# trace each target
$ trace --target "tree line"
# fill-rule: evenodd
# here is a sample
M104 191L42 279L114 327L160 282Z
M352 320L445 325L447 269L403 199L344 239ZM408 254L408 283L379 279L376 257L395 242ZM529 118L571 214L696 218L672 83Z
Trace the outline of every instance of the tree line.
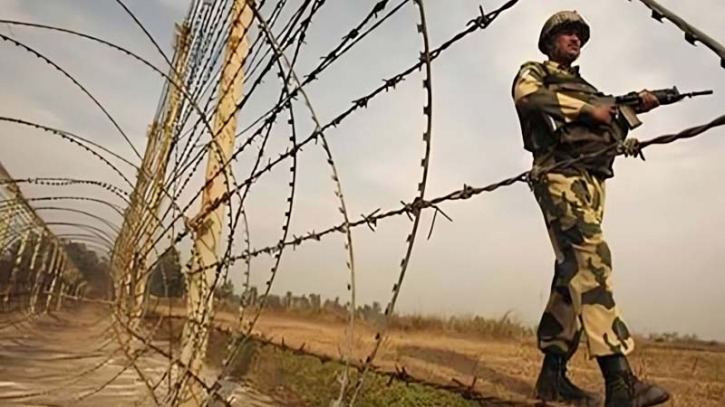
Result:
M149 285L149 291L151 295L164 298L182 298L185 292L184 279L180 262L179 252L174 247L170 247L160 257L150 276ZM284 295L271 294L267 297L265 307L272 310L292 310L319 313L323 312L344 315L348 312L348 304L340 302L339 297L334 299L322 299L320 294L310 294L296 295L289 291ZM215 289L215 300L234 306L241 304L248 307L258 306L261 302L261 296L256 286L251 286L245 293L237 294L233 283L229 280L224 280ZM367 319L375 319L382 316L382 306L377 302L356 307L358 315Z

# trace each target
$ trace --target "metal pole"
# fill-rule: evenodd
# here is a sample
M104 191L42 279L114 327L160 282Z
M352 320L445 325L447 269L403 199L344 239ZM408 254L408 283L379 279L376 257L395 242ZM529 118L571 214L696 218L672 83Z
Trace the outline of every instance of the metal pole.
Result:
M152 123L148 131L148 140L141 166L138 171L136 184L130 200L130 204L124 214L124 221L113 251L112 260L116 286L116 299L121 309L120 315L128 315L129 307L132 297L135 275L136 262L133 249L138 235L140 214L145 204L143 197L148 185L150 169L156 147L156 123Z
M34 246L28 271L29 275L27 280L25 289L28 293L28 304L30 303L32 296L34 287L37 281L40 270L35 270L38 257L46 234L46 230L44 228L41 233L36 240Z
M168 86L168 108L163 125L160 149L154 157L158 166L153 173L148 196L148 204L141 222L145 226L143 235L138 237L144 240L141 252L140 263L137 267L138 272L135 287L132 320L138 320L143 313L145 296L149 274L146 265L151 254L155 235L160 225L158 217L167 166L170 156L170 149L174 136L180 112L181 93L179 87L183 85L190 47L189 36L190 32L188 23L185 22L177 27L175 62L175 74L172 73L174 80L178 86Z
M0 218L0 255L4 252L8 237L10 233L11 220L16 210L16 205L13 201L4 212Z
M227 205L220 205L215 210L208 212L208 208L226 192L225 175L218 170L228 161L234 146L236 123L234 118L230 119L236 110L236 100L241 94L241 86L244 79L242 63L249 51L247 31L252 21L253 13L244 0L235 0L232 11L233 20L225 54L225 59L219 88L222 95L219 102L214 121L215 136L209 150L205 179L207 183L202 196L201 218L196 229L191 270L187 277L187 296L186 300L187 318L184 328L180 358L193 374L199 374L202 368L208 342L210 323L213 307L213 285L216 279L216 268L207 266L217 262L224 216ZM196 382L184 375L180 379L182 406L198 406L205 397L204 392Z
M35 313L36 307L40 293L44 287L50 271L55 260L58 252L57 242L52 241L44 255L44 258L33 286L29 307L31 313Z
M57 298L56 305L56 311L60 311L62 307L63 297L66 292L67 286L66 281L62 280L61 284Z
M49 312L50 308L51 301L54 294L55 288L59 277L62 272L63 268L65 264L65 260L66 258L64 253L61 253L57 263L54 270L52 274L53 278L47 295L45 307L45 313Z

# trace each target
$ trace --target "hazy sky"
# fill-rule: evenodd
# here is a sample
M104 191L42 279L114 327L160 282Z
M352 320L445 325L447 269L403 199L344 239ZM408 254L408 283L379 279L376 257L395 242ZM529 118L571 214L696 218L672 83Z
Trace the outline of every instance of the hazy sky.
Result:
M524 151L509 87L521 63L544 58L535 47L540 29L547 17L560 9L577 9L592 25L592 37L580 60L583 76L609 94L677 85L681 90L715 89L715 96L664 107L642 117L645 124L633 134L642 140L705 122L720 114L725 100L725 72L709 49L689 45L676 27L651 20L648 10L637 1L522 0L520 5L505 14L490 27L459 42L434 63L434 132L428 198L470 185L481 186L530 168L530 155ZM647 162L620 158L615 166L616 176L609 184L604 230L613 252L615 296L633 330L640 332L676 331L725 340L725 281L722 232L725 227L725 192L719 186L720 175L725 173L725 131L719 129L697 139L646 150ZM431 240L425 240L433 213L425 213L398 309L415 313L500 315L510 310L526 323L535 324L547 298L554 261L541 214L528 188L522 184L463 202L447 203L441 207L455 222L439 217ZM424 128L422 76L417 73L328 134L351 216L394 207L415 197L423 149L421 137ZM139 151L143 151L145 132L155 113L163 79L144 66L107 48L63 35L0 24L0 32L32 45L74 74L113 114ZM53 68L6 42L2 42L0 116L23 118L58 127L92 139L137 163L138 159L96 107ZM357 99L416 61L422 46L416 30L417 10L410 4L331 68L308 91L321 120L326 123ZM126 46L166 71L159 54L114 0L1 0L3 18L46 23L90 33ZM0 159L15 177L63 176L104 180L129 189L120 178L97 161L50 134L0 122L3 140ZM411 224L405 217L381 223L376 233L362 227L353 233L360 301L388 303ZM342 236L338 235L285 252L274 292L320 293L325 297L344 296L347 278ZM341 222L329 172L320 147L311 145L300 155L298 191L291 232L300 235ZM301 75L309 71L376 2L371 0L329 0L314 21L298 68ZM254 185L247 204L253 247L275 244L280 232L287 194L288 166L283 166ZM128 4L170 55L174 23L182 19L190 3L185 0L128 0ZM479 1L425 1L432 44L438 45L460 30L478 13ZM718 0L660 1L715 38L725 42L725 4ZM96 189L23 188L29 196L99 193ZM261 285L268 273L268 258L253 262L253 280ZM102 227L87 218L51 211L40 214L49 220L71 219ZM252 119L270 95L260 90L259 102L240 114L241 121ZM285 148L284 131L278 131L268 153L273 158ZM105 207L86 205L86 209L120 224L120 219ZM488 11L502 4L503 0L482 2ZM235 265L232 278L239 286L241 265ZM243 179L248 168L242 159L237 177ZM121 167L130 179L135 174L130 167ZM299 117L308 117L304 109L297 108ZM58 228L58 233L72 233L71 229Z

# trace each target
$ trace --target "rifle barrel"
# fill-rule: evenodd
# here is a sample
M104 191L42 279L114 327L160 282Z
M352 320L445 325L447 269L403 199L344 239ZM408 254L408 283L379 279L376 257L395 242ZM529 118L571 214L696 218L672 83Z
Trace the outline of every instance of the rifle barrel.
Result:
M705 90L707 91L692 92L688 94L687 95L691 97L700 96L710 95L714 94L714 91L712 90Z

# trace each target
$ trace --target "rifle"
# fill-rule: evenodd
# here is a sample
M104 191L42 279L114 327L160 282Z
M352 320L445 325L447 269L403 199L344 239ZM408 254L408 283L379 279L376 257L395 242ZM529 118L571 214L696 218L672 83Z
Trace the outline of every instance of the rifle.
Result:
M612 96L604 96L600 101L606 104L617 106L619 112L626 123L629 129L634 129L643 123L638 118L634 109L641 104L641 99L638 92L631 92L624 95L614 97ZM691 98L701 96L712 95L714 92L710 90L686 93L680 93L676 86L673 87L654 91L650 91L657 99L660 105L667 105L675 103L687 98Z

